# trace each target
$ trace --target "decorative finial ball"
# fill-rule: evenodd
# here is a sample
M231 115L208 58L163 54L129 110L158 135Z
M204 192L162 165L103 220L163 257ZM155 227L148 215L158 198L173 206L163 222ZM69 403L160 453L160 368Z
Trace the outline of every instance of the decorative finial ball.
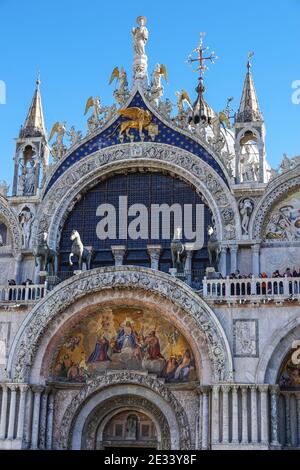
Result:
M138 16L136 22L137 20L137 24L141 26L142 25L146 25L147 21L147 18L144 16Z

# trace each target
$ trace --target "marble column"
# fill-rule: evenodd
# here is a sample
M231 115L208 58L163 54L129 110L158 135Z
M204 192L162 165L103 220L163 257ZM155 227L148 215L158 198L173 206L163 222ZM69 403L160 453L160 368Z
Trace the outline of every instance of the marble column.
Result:
M187 254L185 265L185 269L187 281L187 282L190 286L192 282L192 265L193 249L188 249L186 245L186 256Z
M29 387L26 398L25 403L25 409L24 430L24 445L26 449L29 449L31 445L31 441L32 419L33 401L34 395L31 388L32 387Z
M8 388L6 384L2 384L2 398L1 411L0 430L0 439L5 439L6 435L7 414L8 394Z
M241 390L242 392L242 442L243 444L247 444L249 443L248 422L248 411L247 402L248 390L248 386L242 386Z
M158 270L159 270L159 264L160 258L162 251L162 246L160 245L148 245L147 247L147 251L149 255L151 264L151 269Z
M259 277L260 273L260 245L258 244L251 246L252 254L252 273L254 277Z
M258 144L259 158L259 181L262 183L266 182L265 181L265 150L263 142L262 142Z
M16 400L18 385L16 384L7 384L11 392L10 401L9 418L8 429L7 438L12 440L14 437L15 420L16 412Z
M267 385L260 385L259 388L261 399L261 440L263 444L268 444L268 394L269 386Z
M278 385L274 385L270 387L271 403L271 445L274 447L278 447L280 446L279 441L279 426L278 417L279 395L279 387Z
M15 267L14 278L17 285L21 284L20 273L21 270L22 256L21 254L18 254L15 259Z
M31 387L34 394L33 416L32 423L31 447L32 451L38 449L39 432L40 426L40 409L41 393L43 392L44 388L43 386L37 386L39 385Z
M44 449L46 448L46 430L47 421L48 403L48 396L50 391L50 387L46 387L42 396L41 401L40 422L40 429L39 436L40 434L39 444L39 448L43 450Z
M238 391L239 387L237 385L233 385L232 390L232 443L235 444L239 443L239 436L238 417Z
M238 268L238 246L232 246L230 247L231 263L231 269L230 267L231 273L234 273Z
M228 248L226 247L222 247L221 250L219 268L221 273L224 278L227 276L227 252Z
M122 245L118 245L120 246L111 246L112 253L115 261L115 265L116 267L124 265L123 264L126 251L126 247Z
M284 396L285 409L285 413L286 437L286 446L291 446L291 425L290 406L290 394L288 393L287 392Z
M297 402L297 422L298 438L298 445L300 448L300 397L298 394L296 398Z
M25 411L26 395L29 388L30 387L26 384L21 384L19 385L20 393L20 400L19 405L18 420L17 435L17 439L23 440L24 428Z
M53 427L54 407L54 391L52 391L49 396L48 405L47 423L46 438L46 447L47 451L52 449L52 441Z
M225 444L229 444L229 392L231 387L224 385L226 386L222 386L223 404L223 438L222 442Z
M201 387L197 389L197 390L199 402L198 403L198 410L196 414L196 431L195 446L195 450L201 450L202 444L202 425L203 405L203 399L202 394Z
M258 423L257 402L257 387L256 385L252 385L250 386L251 392L251 442L255 444L258 442Z
M220 440L220 432L219 425L220 427L219 412L220 388L220 386L216 385L217 386L213 386L212 399L212 438L213 444L219 444Z
M209 448L209 399L210 387L201 387L202 395L203 406L202 407L202 450L208 450Z

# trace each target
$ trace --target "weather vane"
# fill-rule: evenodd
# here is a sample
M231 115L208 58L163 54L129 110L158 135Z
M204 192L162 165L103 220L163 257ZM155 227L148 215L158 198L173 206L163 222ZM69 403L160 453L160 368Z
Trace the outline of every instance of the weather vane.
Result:
M208 61L213 64L215 63L215 62L218 58L213 50L210 54L207 52L209 51L209 47L204 48L203 43L203 39L206 33L202 32L200 34L200 41L199 46L193 51L197 53L197 57L193 58L190 54L188 58L188 63L192 64L191 65L195 62L199 62L199 66L194 70L195 72L200 71L200 80L203 80L204 72L207 70L209 70L206 64L207 60ZM209 54L209 55L206 56L206 54Z

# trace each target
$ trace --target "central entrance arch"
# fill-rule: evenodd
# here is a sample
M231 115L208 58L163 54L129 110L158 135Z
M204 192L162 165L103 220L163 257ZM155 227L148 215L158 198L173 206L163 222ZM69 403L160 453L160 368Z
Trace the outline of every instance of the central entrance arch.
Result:
M145 374L133 372L111 372L113 373L99 377L82 389L71 402L62 418L59 448L72 450L103 448L107 446L112 446L117 442L116 438L107 442L107 438L109 430L107 426L111 423L112 418L122 413L127 416L136 418L135 429L124 429L122 435L122 442L128 438L129 447L137 447L143 443L153 448L168 450L169 449L189 449L191 445L190 429L185 411L172 392L160 381L154 377ZM139 433L143 429L138 423L139 416L144 418L148 426L153 426L151 435L149 431L149 440L139 438Z

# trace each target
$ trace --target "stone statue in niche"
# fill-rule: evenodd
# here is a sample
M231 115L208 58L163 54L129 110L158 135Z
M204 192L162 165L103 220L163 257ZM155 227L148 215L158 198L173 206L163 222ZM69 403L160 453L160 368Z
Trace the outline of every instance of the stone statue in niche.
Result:
M173 269L177 269L177 273L184 273L186 257L186 252L185 247L181 240L181 236L182 230L181 228L177 228L175 231L174 237L172 242L171 243L171 253L172 257Z
M7 240L7 228L5 224L1 222L0 223L0 247L6 246Z
M9 187L6 181L2 180L1 182L0 180L0 195L5 196L3 197L7 197L8 192L9 188Z
M23 166L18 181L18 190L19 195L29 196L34 195L36 187L36 164L34 160L30 160L28 165Z
M23 248L28 248L29 246L30 239L31 235L31 230L32 224L34 220L34 216L33 214L28 207L24 207L19 215L19 221L22 231L22 244Z
M251 182L258 181L258 176L259 166L258 159L253 150L252 150L250 145L245 145L245 151L241 156L241 166L242 178L243 182Z
M217 238L217 234L215 229L209 225L208 230L209 239L208 242L208 251L209 257L210 267L215 268L217 271L218 267L218 264L220 252L220 246Z
M250 199L246 198L240 202L239 207L241 218L242 227L243 235L249 235L248 229L249 230L250 219L253 212L254 205L252 201Z
M130 415L127 417L126 430L126 438L132 440L136 440L138 437L138 420L136 416L134 415Z

